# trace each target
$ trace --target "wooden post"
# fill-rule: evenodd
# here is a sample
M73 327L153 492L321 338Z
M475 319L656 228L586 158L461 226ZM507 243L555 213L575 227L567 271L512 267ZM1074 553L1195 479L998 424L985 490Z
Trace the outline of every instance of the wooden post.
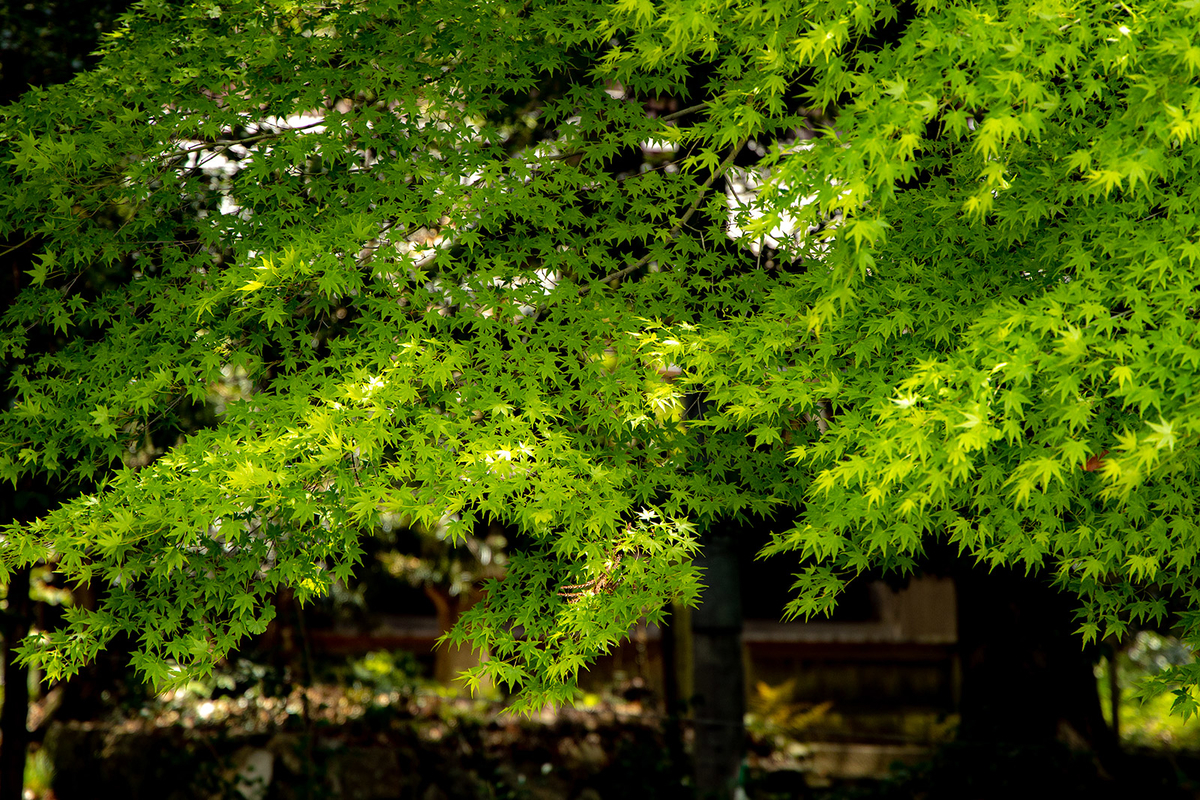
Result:
M734 796L744 751L745 685L741 637L742 619L738 557L735 538L719 531L705 535L702 554L697 563L703 570L703 580L706 586L701 603L692 613L693 676L694 684L694 769L697 800L730 800Z

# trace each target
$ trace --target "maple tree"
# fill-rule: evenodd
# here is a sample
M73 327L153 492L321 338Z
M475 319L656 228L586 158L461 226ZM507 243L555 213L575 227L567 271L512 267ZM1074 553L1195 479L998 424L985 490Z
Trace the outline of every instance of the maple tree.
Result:
M520 688L523 707L571 698L576 672L668 600L698 597L697 533L719 521L799 508L799 522L767 548L803 561L791 615L827 611L845 582L866 569L910 570L929 542L945 541L985 563L1037 569L1080 596L1086 637L1166 614L1172 601L1187 637L1199 640L1195 521L1196 343L1200 7L1194 2L923 3L709 0L667 2L198 2L186 8L145 0L106 41L98 67L3 110L0 233L31 254L26 286L4 313L0 352L13 371L0 423L0 476L54 475L101 485L36 521L3 529L5 568L49 558L72 581L103 584L105 600L27 641L22 652L51 678L69 675L122 631L135 639L134 666L160 684L202 672L273 617L269 599L282 585L310 598L353 572L361 537L384 515L461 534L495 521L518 533L506 574L450 635L491 652L473 674ZM159 454L145 443L178 414L207 403L217 386L230 394L218 421ZM1160 678L1188 711L1197 668L1187 664ZM52 351L32 346L33 331L59 339Z

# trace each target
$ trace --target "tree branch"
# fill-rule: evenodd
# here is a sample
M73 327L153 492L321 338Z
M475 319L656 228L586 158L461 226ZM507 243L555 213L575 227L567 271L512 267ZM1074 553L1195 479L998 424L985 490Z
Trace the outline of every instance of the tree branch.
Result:
M697 211L715 180L725 172L733 163L735 159L747 143L748 137L737 144L726 158L709 176L703 183L693 202L667 234L666 241L670 241L677 237L683 227ZM632 273L645 266L651 259L652 254L648 253L636 262L602 278L599 282L604 283L620 279ZM579 295L584 296L594 284L579 289Z
M290 132L301 131L328 124L324 117L319 120L309 124L291 127L282 127L277 130L254 134L240 139L218 140L180 149L169 154L172 157L218 148L224 150L236 145L246 145L283 136Z
M687 115L704 109L708 107L708 103L700 103L671 113L658 118L661 121L673 121Z

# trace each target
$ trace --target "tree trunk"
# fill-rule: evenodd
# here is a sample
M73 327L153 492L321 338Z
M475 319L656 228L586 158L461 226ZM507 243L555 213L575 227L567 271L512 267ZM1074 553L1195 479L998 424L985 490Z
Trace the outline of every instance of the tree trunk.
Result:
M1076 769L1090 761L1102 777L1119 762L1119 745L1103 716L1093 668L1093 648L1084 648L1076 629L1074 598L1052 589L1043 578L1027 577L1015 571L972 567L957 572L959 650L962 670L959 740L964 758L977 759L997 770L996 753L1012 753L1014 758L1041 760L1064 770ZM1062 761L1064 745L1081 757L1071 768Z
M694 675L694 770L696 795L699 800L730 800L734 794L744 752L745 687L741 639L742 621L738 557L735 538L718 533L705 536L702 554L697 563L703 570L703 579L706 586L700 605L692 612Z
M1022 742L1039 741L1047 742L1075 735L1092 746L1106 746L1112 733L1103 718L1094 675L1092 654L1083 648L1074 623L1072 598L1054 590L1042 579L1026 577L1011 571L973 569L958 579L959 630L958 635L963 674L960 735L965 740Z
M479 665L486 655L475 650L466 644L457 646L444 644L435 649L434 678L440 685L467 688L467 684L461 677L463 672ZM439 631L444 633L454 627L460 616L482 597L481 593L473 589L464 594L452 595L446 588L427 582L423 589L436 607ZM485 693L492 687L490 681L480 683L479 689Z
M674 779L681 779L687 772L687 763L685 758L682 719L688 708L692 681L685 671L691 669L691 618L689 608L674 602L660 625L661 634L663 703L665 714L663 732L667 755ZM680 781L674 785L680 793L684 788Z
M3 704L0 708L0 800L22 800L24 772L29 736L27 726L29 694L28 689L29 672L27 668L17 663L14 649L29 630L29 615L30 567L23 567L12 572L8 588L8 607L3 619L3 649L4 693Z

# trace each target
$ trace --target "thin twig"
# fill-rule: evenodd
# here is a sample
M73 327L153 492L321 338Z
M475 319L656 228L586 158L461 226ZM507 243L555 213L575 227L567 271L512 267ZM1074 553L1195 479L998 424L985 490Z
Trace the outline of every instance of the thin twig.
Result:
M661 121L673 121L687 115L707 108L708 103L700 103L671 113L657 119Z
M283 136L290 132L303 131L315 127L329 124L323 116L320 120L305 125L281 128L277 130L252 135L241 139L217 140L187 148L182 148L169 154L171 156L185 155L215 148L227 149L236 145L250 144Z
M700 103L657 118L658 121L665 122L670 122L692 113L705 109L708 105L705 103ZM565 160L573 157L585 155L587 151L581 150L580 150L543 157L545 161L556 161Z
M23 247L34 239L38 235L35 233L29 235L26 239L16 244L6 248L0 251L0 257L6 256L10 253Z
M744 147L749 139L743 139L738 145L733 148L727 157L709 176L701 186L700 190L690 206L667 234L666 241L671 241L680 233L683 227L697 211L715 180L727 170ZM620 279L632 273L645 266L651 260L652 254L648 253L635 263L602 278L599 282L604 283ZM579 295L583 297L595 283L579 289Z

